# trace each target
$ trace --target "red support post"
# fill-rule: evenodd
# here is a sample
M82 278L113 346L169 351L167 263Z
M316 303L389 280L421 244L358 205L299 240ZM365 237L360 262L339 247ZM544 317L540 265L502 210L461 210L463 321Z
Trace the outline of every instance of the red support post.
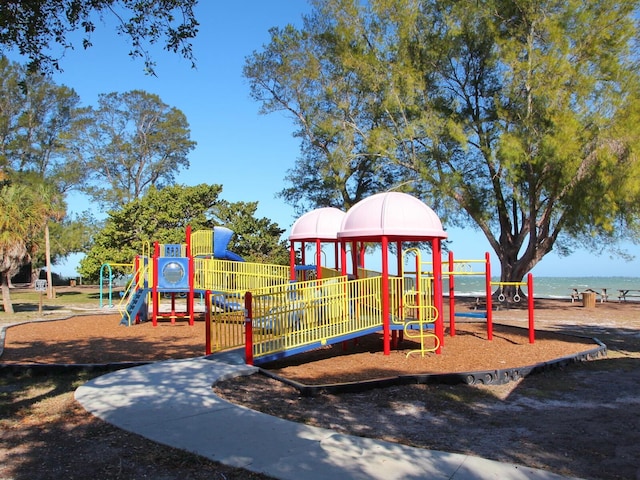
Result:
M187 295L187 310L189 318L189 325L194 327L195 293L195 264L193 256L189 255L188 259L189 281L189 291ZM189 249L190 253L190 246Z
M321 280L322 276L322 269L321 267L322 263L322 256L321 243L320 239L316 239L316 278Z
M158 268L159 246L158 242L155 242L154 245L153 266L152 303L153 307L152 324L155 328L157 325L159 306L158 285Z
M487 334L488 340L492 340L493 336L492 309L492 298L491 277L490 256L489 252L485 252L486 274L486 297L487 319Z
M140 256L136 255L134 262L134 275L132 280L133 284L130 287L131 291L135 292L141 288L140 281ZM141 321L141 315L139 311L135 316L134 324L138 325Z
M527 291L528 299L528 311L529 333L529 343L533 344L535 341L534 315L534 298L533 275L530 273L528 273L527 278L527 283L528 293Z
M448 277L449 287L449 312L450 332L450 336L454 337L456 333L455 326L455 299L454 260L454 256L452 251L449 251L448 256L448 271L449 273Z
M400 290L394 294L398 296L398 302L400 310L399 315L402 318L404 318L405 307L404 306L404 297L403 293L404 289L404 277L403 258L402 241L396 241L397 263L397 273L403 280L400 286ZM400 330L398 336L399 341L402 342L404 338L404 330Z
M246 292L245 297L245 363L249 365L253 365L254 361L253 354L253 343L252 322L253 318L252 301L252 296L251 292Z
M289 260L290 262L290 278L291 282L296 280L295 273L295 260L296 260L294 243L296 242L291 241L290 244Z
M389 286L388 263L388 237L383 235L381 240L382 242L382 283L381 287L383 324L383 345L384 355L390 355L390 345L391 341L390 328L390 317Z
M187 257L191 257L191 226L187 224L185 235L186 239L186 255Z
M176 320L175 298L175 292L170 292L171 298L171 312L170 316L172 325L173 324L175 324Z
M358 271L359 264L358 263L359 258L358 253L358 242L352 240L351 245L351 258L353 274L354 274L355 278L359 278Z
M205 351L205 355L209 355L212 353L211 334L211 320L212 322L211 313L211 291L206 289L205 296Z
M444 333L443 306L442 263L441 242L439 238L435 238L432 240L433 272L434 279L433 290L434 300L437 311L437 318L435 324L435 332L440 344L434 353L441 354L444 343Z

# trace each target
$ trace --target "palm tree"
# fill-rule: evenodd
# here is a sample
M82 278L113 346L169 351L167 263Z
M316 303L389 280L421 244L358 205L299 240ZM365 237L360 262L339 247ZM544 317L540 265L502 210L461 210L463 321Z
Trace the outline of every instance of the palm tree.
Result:
M41 213L45 215L44 224L45 260L47 279L47 298L53 298L53 288L51 264L51 247L50 240L49 221L60 222L66 214L66 207L62 193L57 190L54 185L42 182L38 186L36 191L45 204Z
M32 191L27 186L14 184L4 181L0 186L0 281L4 311L8 313L14 313L13 307L10 296L10 279L21 267L29 262L31 258L31 253L38 247L32 241L38 234L42 232L48 218L48 212L49 206L46 200Z

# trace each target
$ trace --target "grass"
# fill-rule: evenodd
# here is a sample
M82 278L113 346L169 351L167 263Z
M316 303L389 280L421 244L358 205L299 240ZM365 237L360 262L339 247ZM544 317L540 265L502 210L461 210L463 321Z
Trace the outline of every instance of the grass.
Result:
M59 408L55 405L65 406L70 401L69 394L92 377L83 371L77 374L34 376L25 374L19 376L7 375L0 376L0 424L5 428L11 428L17 422L24 421L28 418L52 421L51 415L57 413L62 414L65 408Z
M0 321L6 321L17 322L31 320L45 315L49 317L63 311L68 313L69 309L80 309L84 310L95 308L96 310L100 308L100 290L98 286L81 286L73 287L66 286L62 287L54 287L55 298L47 298L46 294L42 294L31 288L13 288L10 294L15 314L7 314L0 303ZM102 306L109 305L109 295L108 288L104 288L102 294ZM112 304L117 305L120 299L118 290L113 289L112 294ZM40 304L42 300L42 313L40 313Z

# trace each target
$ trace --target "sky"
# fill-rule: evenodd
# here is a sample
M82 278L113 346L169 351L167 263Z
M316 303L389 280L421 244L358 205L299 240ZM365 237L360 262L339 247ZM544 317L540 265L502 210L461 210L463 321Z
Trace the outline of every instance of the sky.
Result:
M198 68L192 69L189 62L178 55L166 52L159 46L150 49L156 64L156 77L145 75L143 61L129 58L129 48L125 41L116 35L113 26L99 24L92 38L93 46L85 51L79 44L76 50L67 52L61 62L62 72L54 73L54 81L75 89L84 105L95 105L99 94L139 89L159 95L163 102L182 111L190 123L191 137L198 144L189 157L190 167L177 176L178 183L189 185L203 183L223 185L222 198L230 202L245 201L258 201L257 216L270 218L288 233L295 219L293 208L275 196L284 186L286 171L292 167L299 154L299 141L292 136L295 129L293 121L283 114L259 115L260 105L250 98L248 81L241 76L246 57L269 42L269 29L275 26L282 27L289 23L300 26L302 15L311 9L304 0L235 0L231 2L214 2L202 0L196 9L200 32L192 44ZM551 252L532 272L537 276L638 276L637 263L577 251L570 256L561 258ZM481 233L472 229L451 229L447 228L456 258L481 259L490 248L488 242ZM64 276L75 277L78 256L73 256L66 262L54 267L54 271ZM87 207L87 199L75 196L68 198L71 211L84 211ZM629 244L628 252L640 255L640 248ZM493 255L493 271L499 271L499 264Z

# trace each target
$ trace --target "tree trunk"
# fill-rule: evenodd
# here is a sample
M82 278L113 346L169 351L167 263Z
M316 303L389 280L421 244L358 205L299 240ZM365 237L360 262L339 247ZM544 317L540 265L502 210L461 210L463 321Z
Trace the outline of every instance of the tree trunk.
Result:
M518 259L517 255L518 251L514 248L504 247L501 252L503 254L499 256L500 264L500 281L510 285L500 285L493 293L494 298L502 298L509 303L518 303L526 299L527 289L522 285L512 285L515 283L522 283L526 275L534 263L529 260L526 255Z
M45 258L47 277L47 298L52 299L54 298L52 281L51 262L50 237L48 222L45 225Z
M3 302L3 306L5 313L12 314L14 313L14 311L10 296L10 290L8 280L8 273L4 272L0 274L2 276L1 283L2 298Z

